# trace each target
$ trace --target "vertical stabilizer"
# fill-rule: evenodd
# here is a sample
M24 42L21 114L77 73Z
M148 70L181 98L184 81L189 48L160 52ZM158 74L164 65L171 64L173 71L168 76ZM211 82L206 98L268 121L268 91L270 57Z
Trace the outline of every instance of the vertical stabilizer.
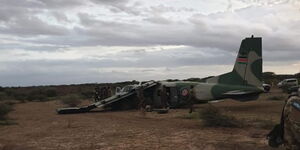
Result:
M253 37L243 39L237 56L235 64L232 72L231 72L214 77L207 80L208 83L216 83L225 84L251 86L261 87L262 85L262 39L259 37L255 37L251 36Z

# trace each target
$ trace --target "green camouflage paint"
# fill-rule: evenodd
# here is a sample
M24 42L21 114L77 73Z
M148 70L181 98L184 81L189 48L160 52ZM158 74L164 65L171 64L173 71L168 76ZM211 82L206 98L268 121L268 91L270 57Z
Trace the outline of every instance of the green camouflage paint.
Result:
M233 98L239 100L243 100L244 98L248 100L256 99L259 94L263 92L262 83L262 39L259 37L255 37L251 36L253 37L243 39L241 44L236 60L233 70L231 72L227 73L207 79L205 83L195 82L190 82L180 81L168 83L169 82L161 82L160 81L161 85L177 87L178 91L183 88L193 90L193 95L197 101L205 101L216 100L226 98ZM180 95L180 92L177 94Z

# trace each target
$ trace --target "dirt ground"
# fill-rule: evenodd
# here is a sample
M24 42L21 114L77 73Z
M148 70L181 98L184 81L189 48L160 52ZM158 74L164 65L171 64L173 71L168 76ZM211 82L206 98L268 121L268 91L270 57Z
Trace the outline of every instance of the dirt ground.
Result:
M30 102L13 105L15 110L8 115L17 123L16 125L0 126L0 150L68 150L121 149L135 149L139 150L148 149L176 149L180 150L184 149L199 150L197 149L208 150L227 150L231 149L238 150L271 150L272 148L268 147L265 137L272 127L263 127L269 122L279 122L282 107L284 103L285 97L280 100L267 100L272 96L288 96L283 94L278 90L274 90L270 93L264 94L256 101L244 102L240 102L229 100L211 104L220 108L225 112L245 121L247 125L241 128L224 128L202 127L201 120L195 119L188 119L183 116L188 115L188 109L175 109L171 110L166 114L158 114L154 112L149 112L144 116L137 110L106 112L95 112L82 114L60 115L56 114L55 109L62 106L58 101L40 102ZM208 105L204 104L202 105L197 105L197 111Z

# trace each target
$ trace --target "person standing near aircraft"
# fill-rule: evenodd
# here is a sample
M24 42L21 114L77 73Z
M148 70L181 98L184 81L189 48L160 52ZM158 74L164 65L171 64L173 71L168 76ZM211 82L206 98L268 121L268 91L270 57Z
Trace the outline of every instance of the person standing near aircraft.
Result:
M108 97L108 93L107 86L103 86L105 87L102 87L103 92L103 96L102 99L106 99Z
M161 90L160 93L161 103L163 108L168 108L169 107L168 100L168 95L167 90L165 85L163 85Z
M284 122L284 134L285 146L287 150L300 150L300 88L298 91L298 95L296 96L292 96L288 99L284 108L284 114L283 112Z
M191 86L189 93L188 104L189 102L189 106L190 110L189 108L189 113L192 113L194 109L194 105L193 107L194 103L194 98L193 94L194 96L193 90L194 86Z
M107 97L111 97L112 95L112 90L111 86L108 86L107 91L108 93Z
M300 150L300 88L299 88L297 93L292 93L289 98L284 105L281 117L281 121L280 124L276 125L273 129L268 135L267 137L269 141L269 145L272 147L278 147L283 144L285 145L286 150Z
M97 102L101 100L101 95L100 97L101 92L99 86L96 86L95 91L94 97L94 101Z
M145 114L146 109L145 106L146 108L145 104L145 100L143 87L140 87L136 89L135 90L137 94L137 97L139 101L138 107L141 111L144 116Z

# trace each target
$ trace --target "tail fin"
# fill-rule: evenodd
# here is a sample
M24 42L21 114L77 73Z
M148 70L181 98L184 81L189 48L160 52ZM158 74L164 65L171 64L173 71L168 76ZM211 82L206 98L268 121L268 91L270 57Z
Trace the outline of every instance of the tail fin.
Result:
M261 87L262 85L262 39L259 37L253 37L253 36L250 38L246 38L242 40L238 55L232 72L231 72L214 77L207 80L208 83L217 83L224 84L239 85L250 86Z

